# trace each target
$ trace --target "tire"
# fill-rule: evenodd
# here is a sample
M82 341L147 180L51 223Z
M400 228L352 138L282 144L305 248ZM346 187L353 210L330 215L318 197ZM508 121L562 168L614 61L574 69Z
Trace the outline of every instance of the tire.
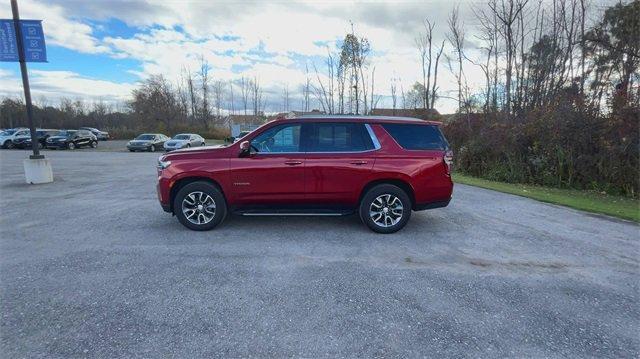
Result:
M135 150L131 149L128 150L131 152L135 152Z
M73 142L69 142L67 145L67 149L72 150L74 150L76 147L74 143Z
M404 227L410 218L412 207L412 203L407 193L399 187L389 184L381 184L375 186L367 191L363 197L360 204L359 212L361 220L374 232L386 234L397 232ZM380 208L380 212L370 210L377 207ZM379 216L371 213L378 212Z
M97 148L98 143L97 141L93 141L90 143L90 147L95 149L96 148Z
M192 145L188 144L187 143L186 148L190 148L191 146Z
M206 145L204 141L203 143L202 141L201 146L205 146Z
M12 141L10 140L8 140L4 143L3 148L7 149L11 149L15 147Z
M188 184L181 188L175 196L173 203L173 212L184 226L192 230L199 231L203 231L210 230L217 226L225 217L227 213L226 201L223 195L217 186L211 183L203 181L196 181ZM211 211L207 211L205 207L195 206L200 203L206 206L211 204L210 198L216 207ZM204 223L199 224L196 221ZM190 218L186 217L191 214ZM194 202L193 206L190 202Z
M38 144L38 148L40 149L44 149L44 145L43 144L39 142Z
M151 145L149 151L151 152L155 152L156 150L155 145Z

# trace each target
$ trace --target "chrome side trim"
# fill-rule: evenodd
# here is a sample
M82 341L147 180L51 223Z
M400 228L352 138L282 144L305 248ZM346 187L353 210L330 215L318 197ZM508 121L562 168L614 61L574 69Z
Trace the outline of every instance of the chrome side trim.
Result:
M365 124L365 126L369 134L374 145L375 150L377 150L381 148L380 142L369 124Z

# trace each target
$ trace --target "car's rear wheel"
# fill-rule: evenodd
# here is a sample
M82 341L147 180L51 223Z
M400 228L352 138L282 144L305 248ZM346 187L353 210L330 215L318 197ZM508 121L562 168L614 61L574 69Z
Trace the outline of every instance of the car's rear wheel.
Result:
M227 212L226 202L224 197L218 187L213 184L202 181L198 181L187 184L179 190L174 199L173 206L173 211L183 225L192 230L203 231L212 229L218 225L224 218Z
M69 142L67 145L67 148L70 150L74 150L76 147L74 143L73 142Z
M189 144L187 144L186 147L189 148L192 146Z
M368 190L361 200L359 212L362 220L371 230L380 233L393 233L403 228L410 218L412 205L409 197L405 191L395 185L387 184L380 184Z

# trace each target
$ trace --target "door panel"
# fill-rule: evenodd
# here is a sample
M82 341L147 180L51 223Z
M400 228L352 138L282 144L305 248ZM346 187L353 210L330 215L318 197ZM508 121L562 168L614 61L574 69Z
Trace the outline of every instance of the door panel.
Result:
M359 189L363 187L369 179L375 160L375 149L374 144L364 124L358 123L320 123L314 124L311 130L305 169L307 199L312 203L353 206L357 202L359 195Z
M230 163L230 183L240 205L257 205L299 203L303 201L305 196L304 179L304 165L305 157L303 153L297 154L257 154L242 158L231 158Z
M355 189L362 188L369 179L375 160L372 153L349 154L345 153L338 156L325 154L308 153L305 166L305 173L307 198L309 202L321 204L329 204L353 206L357 202L359 194Z
M251 140L252 150L248 157L230 158L230 181L238 203L243 206L254 205L272 205L299 204L305 201L305 153L301 151L301 124L292 123L278 126L267 129Z

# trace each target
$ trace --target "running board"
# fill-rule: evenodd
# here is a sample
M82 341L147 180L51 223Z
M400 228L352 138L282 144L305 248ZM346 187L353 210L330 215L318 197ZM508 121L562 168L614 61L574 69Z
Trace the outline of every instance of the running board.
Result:
M353 214L353 210L312 209L249 209L245 210L240 209L233 211L236 214L244 216L343 216Z

